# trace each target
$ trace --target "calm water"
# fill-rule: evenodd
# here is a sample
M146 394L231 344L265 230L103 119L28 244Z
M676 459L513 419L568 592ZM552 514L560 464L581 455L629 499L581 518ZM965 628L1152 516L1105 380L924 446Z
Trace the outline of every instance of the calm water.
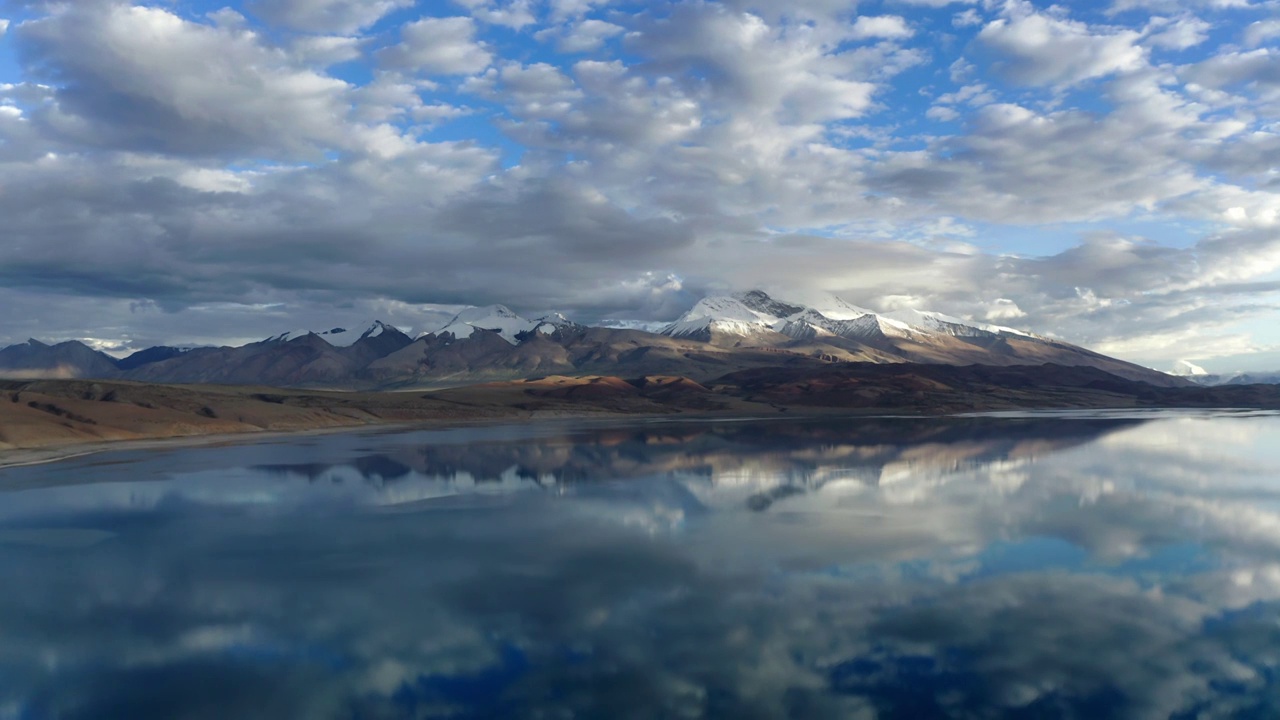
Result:
M1082 414L838 422L570 425L329 436L223 447L105 454L49 465L0 471L0 719L31 718L1150 718L1280 717L1280 417L1263 414Z

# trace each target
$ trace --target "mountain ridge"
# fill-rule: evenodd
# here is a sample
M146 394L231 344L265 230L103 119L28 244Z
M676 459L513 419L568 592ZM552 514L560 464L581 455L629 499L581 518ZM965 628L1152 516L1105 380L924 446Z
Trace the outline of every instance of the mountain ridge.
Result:
M734 371L773 367L811 369L838 363L980 365L1000 366L1053 364L1094 367L1124 378L1166 386L1189 385L1189 381L1028 332L922 311L876 313L830 296L808 305L755 290L735 295L705 297L661 332L580 325L557 313L527 320L503 305L466 308L437 330L414 337L377 319L358 335L339 326L325 331L294 330L236 347L177 349L158 345L119 361L73 340L53 346L33 341L0 350L0 376L118 379L166 383L252 384L357 390L426 387L560 375L668 375L702 381Z

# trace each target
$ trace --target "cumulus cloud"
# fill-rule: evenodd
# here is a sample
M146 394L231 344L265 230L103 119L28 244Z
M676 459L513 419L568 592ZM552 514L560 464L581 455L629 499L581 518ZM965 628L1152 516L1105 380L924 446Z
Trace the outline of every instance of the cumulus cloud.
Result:
M1276 37L1280 37L1280 20L1273 19L1256 21L1249 25L1244 32L1244 39L1246 44L1253 47L1263 44Z
M897 16L859 16L855 22L852 31L852 36L857 39L874 38L901 39L911 37L913 32L903 17Z
M987 24L978 35L980 41L1006 59L1001 66L1003 73L1012 80L1026 85L1068 85L1121 72L1138 69L1145 65L1145 53L1137 43L1141 34L1131 30L1096 31L1082 22L1053 17L1040 12L1030 11L1020 4L1011 17L1000 18Z
M378 58L386 67L416 71L427 74L462 75L478 73L488 67L493 57L483 44L475 40L476 28L473 19L462 17L445 18L425 18L405 25L401 30L401 43L378 52Z
M559 48L562 52L577 53L595 50L601 47L607 40L625 32L623 27L597 19L586 19L565 30L559 42Z
M55 86L52 102L33 113L33 121L44 125L50 133L85 146L187 155L309 155L320 147L352 145L343 123L348 83L296 64L263 43L254 32L192 23L162 9L112 4L95 4L26 22L14 36L20 52L37 76Z
M370 26L392 11L414 5L412 0L251 0L248 6L251 10L271 23L307 32L349 34Z
M1188 16L1172 20L1165 18L1154 18L1147 28L1148 34L1144 42L1159 47L1174 50L1185 50L1205 42L1208 38L1207 31L1211 29L1211 24L1193 16Z

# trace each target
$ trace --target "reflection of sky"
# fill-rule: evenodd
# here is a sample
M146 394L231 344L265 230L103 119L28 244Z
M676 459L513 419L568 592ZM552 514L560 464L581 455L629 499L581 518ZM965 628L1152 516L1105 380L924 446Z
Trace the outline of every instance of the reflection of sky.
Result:
M438 433L356 434L159 453L116 453L0 472L0 573L0 718L146 717L1271 717L1279 710L1280 605L1280 417L1194 414L1162 419L1063 417L822 423L496 428Z

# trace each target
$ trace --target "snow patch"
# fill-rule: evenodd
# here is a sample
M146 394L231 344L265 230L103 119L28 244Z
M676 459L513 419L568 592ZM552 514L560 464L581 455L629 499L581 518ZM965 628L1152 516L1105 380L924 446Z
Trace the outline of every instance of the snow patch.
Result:
M503 305L490 306L469 308L460 312L448 323L433 334L440 335L449 333L459 340L472 337L476 330L484 330L494 332L513 345L520 343L519 337L522 333L537 332L541 334L551 334L562 327L574 327L573 323L558 312L533 320L529 320L521 317Z
M1174 363L1171 374L1184 377L1203 376L1210 374L1205 369L1187 360L1179 360Z

